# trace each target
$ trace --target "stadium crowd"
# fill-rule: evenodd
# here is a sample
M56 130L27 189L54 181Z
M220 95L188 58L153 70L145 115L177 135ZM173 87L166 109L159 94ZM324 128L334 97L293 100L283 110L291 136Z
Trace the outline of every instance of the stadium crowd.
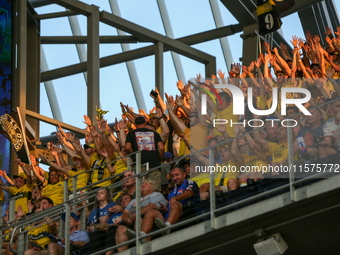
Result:
M286 45L280 44L281 55L276 47L272 49L264 42L266 54L262 54L247 67L235 63L227 78L221 70L210 79L202 80L200 76L184 85L180 80L177 85L180 95L170 96L166 94L166 103L156 90L151 91L150 95L156 105L148 114L141 108L137 114L127 105L121 104L122 115L119 121L116 117L114 128L110 128L104 117L105 112L98 109L97 123L93 123L85 114L84 121L88 134L84 145L73 134L64 132L60 126L56 133L59 143L48 147L55 160L50 160L44 155L39 155L40 159L49 166L49 173L42 170L37 159L31 155L32 165L25 165L18 159L14 161L24 171L10 179L4 170L0 172L0 201L4 201L6 191L14 196L21 195L15 202L15 217L18 221L33 214L63 203L64 179L68 178L69 193L73 192L73 176L78 175L76 188L78 197L96 189L95 199L78 203L77 208L87 205L89 201L94 203L86 208L85 216L80 209L70 215L71 248L74 254L90 254L97 250L116 244L121 244L135 237L136 208L134 171L127 167L134 162L128 162L125 156L137 151L141 151L142 172L157 168L146 175L141 186L142 237L154 230L168 227L183 219L200 214L200 204L209 198L210 185L209 174L205 167L210 165L208 147L213 147L214 164L228 170L215 172L215 192L226 193L265 178L281 174L280 172L260 169L262 165L279 166L288 164L288 131L281 121L285 118L295 119L297 125L292 129L294 160L318 162L340 153L340 100L340 88L338 83L340 76L340 26L334 34L328 27L326 38L328 45L322 48L320 38L307 33L305 40L294 36L291 42L294 48L292 52L288 52ZM24 254L64 254L65 239L58 237L59 223L49 218L26 227L29 231L29 249ZM272 115L260 116L251 113L245 99L245 115L233 115L234 101L229 89L219 89L214 86L220 83L236 85L243 91L244 97L253 97L253 108L266 111L272 107L273 88L277 88L279 95L277 109ZM305 88L311 92L311 100L304 105L312 115L304 116L295 105L287 105L285 117L281 115L281 90L285 87ZM217 95L207 96L207 115L202 115L201 95L218 92L219 101ZM9 235L2 242L3 254L12 254L9 248ZM86 217L87 231L80 231L80 219ZM230 122L244 123L252 119L254 127L237 124L230 126ZM286 98L304 98L300 93L288 93ZM226 124L213 125L213 119L229 120ZM7 226L10 217L7 210L3 220L3 226ZM68 165L64 157L65 152L72 160L74 165ZM249 166L250 172L241 171L242 166ZM118 252L127 249L127 245L119 247ZM166 235L171 231L167 228L162 234ZM143 242L151 241L151 237L146 237ZM252 95L248 95L248 88L252 88ZM122 184L113 189L112 184ZM5 234L16 235L9 230ZM267 125L259 127L265 121ZM105 254L113 254L112 250Z

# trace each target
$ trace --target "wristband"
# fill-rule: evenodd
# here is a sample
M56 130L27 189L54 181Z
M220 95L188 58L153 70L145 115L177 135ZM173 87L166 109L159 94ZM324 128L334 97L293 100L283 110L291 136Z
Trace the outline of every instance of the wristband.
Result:
M124 115L127 116L128 114L128 112L125 112Z
M114 131L117 133L121 132L118 130L119 131Z
M89 127L92 127L92 125L89 125Z
M163 115L162 117L158 118L158 120L163 119Z
M24 165L24 163L22 163L21 162L20 167L23 167Z

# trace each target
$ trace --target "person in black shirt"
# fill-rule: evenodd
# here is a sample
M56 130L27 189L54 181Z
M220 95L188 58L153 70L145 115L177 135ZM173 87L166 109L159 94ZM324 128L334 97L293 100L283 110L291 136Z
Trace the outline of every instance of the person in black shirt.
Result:
M152 130L146 128L147 123L144 117L137 117L135 120L136 129L132 131L127 134L125 148L127 153L129 154L137 151L141 151L141 164L149 163L149 169L156 167L161 165L161 160L164 155L164 145L159 134ZM161 191L161 173L159 169L148 174L147 178L154 180L157 184L158 190L156 191ZM142 166L142 173L147 169Z

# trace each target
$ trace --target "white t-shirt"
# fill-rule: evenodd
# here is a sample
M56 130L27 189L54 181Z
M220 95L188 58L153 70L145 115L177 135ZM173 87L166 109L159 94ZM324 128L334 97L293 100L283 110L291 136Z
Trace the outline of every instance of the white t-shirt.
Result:
M141 198L141 208L143 208L151 203L155 204L159 209L161 205L159 203L163 204L165 208L167 205L167 201L164 197L160 192L153 192L151 194ZM132 213L135 213L136 209L136 199L134 199L127 205L128 206L124 209L130 211L130 215Z
M334 146L339 152L340 150L340 124L336 124L335 121L335 117L333 117L325 122L323 126L323 131L324 137L331 137L333 141Z

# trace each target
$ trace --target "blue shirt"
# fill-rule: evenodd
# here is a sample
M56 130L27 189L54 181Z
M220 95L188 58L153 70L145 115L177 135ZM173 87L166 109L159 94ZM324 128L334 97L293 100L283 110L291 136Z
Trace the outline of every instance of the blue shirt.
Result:
M92 224L96 224L97 222L97 210L99 210L99 217L98 221L99 223L99 219L103 217L104 216L108 216L108 212L109 208L114 206L116 204L113 202L111 202L103 208L102 209L98 208L96 208L90 212L89 218L87 224L88 225Z
M73 232L70 236L70 241L83 241L87 243L89 242L89 237L87 233L88 232L77 230ZM58 242L59 245L63 247L65 247L65 245L64 245L60 242Z
M198 213L200 212L200 208L199 208L201 200L200 199L199 188L197 184L197 183L192 180L185 179L185 180L178 188L176 184L175 187L171 192L169 195L168 200L170 201L171 198L180 194L187 190L191 192L192 194L193 195L189 198L178 202L185 204L189 201L191 201L196 207ZM170 203L168 203L168 213L166 213L165 218L167 218L170 211Z

